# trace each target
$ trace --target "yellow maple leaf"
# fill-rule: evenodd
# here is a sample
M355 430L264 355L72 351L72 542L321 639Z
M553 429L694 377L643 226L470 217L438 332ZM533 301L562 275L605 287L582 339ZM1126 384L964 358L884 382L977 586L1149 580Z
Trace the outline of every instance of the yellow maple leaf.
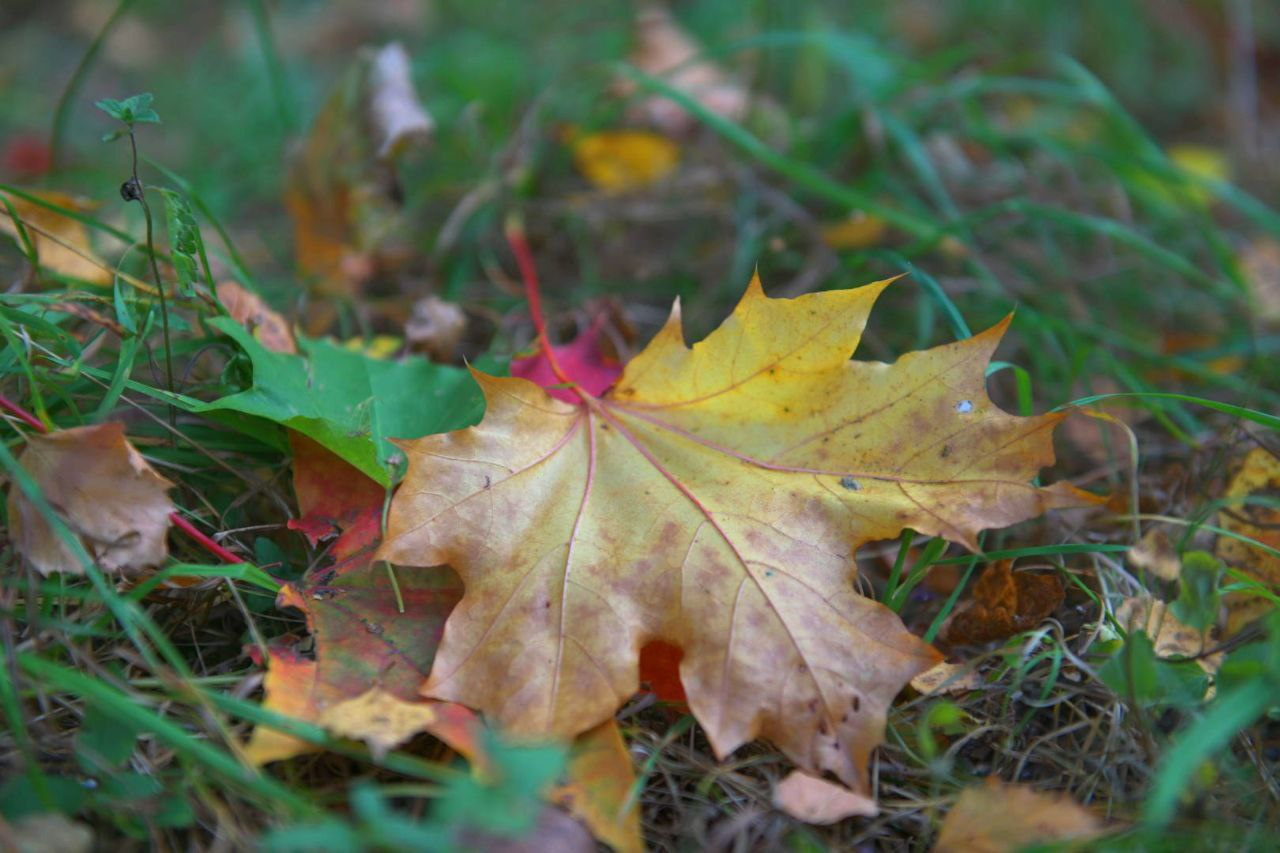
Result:
M515 734L572 737L606 720L638 687L638 652L653 639L681 647L680 675L693 711L720 757L755 737L767 737L810 774L830 773L865 794L867 755L882 740L886 711L903 684L940 660L932 648L908 632L894 612L854 591L854 550L869 540L890 538L906 527L976 547L977 532L1032 517L1050 507L1083 503L1089 497L1065 484L1039 489L1028 481L1053 458L1050 433L1062 414L1020 419L998 410L985 394L984 369L1008 321L972 339L905 356L893 364L849 361L873 303L888 282L790 299L768 299L755 279L729 320L692 349L683 342L679 309L606 395L567 404L526 380L474 373L487 398L486 418L476 427L401 443L410 461L407 478L391 504L388 535L377 556L402 565L451 565L465 582L465 596L449 618L423 694L472 706Z

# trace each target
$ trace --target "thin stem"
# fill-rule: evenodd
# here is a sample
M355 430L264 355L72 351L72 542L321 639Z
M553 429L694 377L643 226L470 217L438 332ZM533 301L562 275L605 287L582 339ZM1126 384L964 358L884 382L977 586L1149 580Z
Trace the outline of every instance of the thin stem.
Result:
M42 433L48 432L46 425L32 414L11 401L4 395L0 393L0 407L5 409L36 430Z
M588 395L566 373L561 366L547 336L545 318L542 311L539 283L531 251L528 244L522 224L518 218L513 216L506 222L505 236L518 264L523 282L531 318L534 325L539 347L546 358L552 372L558 380L568 386L584 401Z

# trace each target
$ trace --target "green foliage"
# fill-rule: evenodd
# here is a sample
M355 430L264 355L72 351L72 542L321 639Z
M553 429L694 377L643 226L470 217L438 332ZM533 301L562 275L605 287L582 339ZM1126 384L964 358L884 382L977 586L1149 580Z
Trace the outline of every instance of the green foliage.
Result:
M1206 673L1193 661L1180 661L1164 659L1156 655L1151 638L1141 630L1131 631L1120 647L1098 668L1098 675L1118 696L1143 708L1152 709L1169 707L1186 709L1202 703L1209 682Z
M135 124L142 123L160 123L160 117L151 106L154 96L150 93L140 93L121 100L107 98L96 101L95 106L112 117L131 127Z
M186 295L193 295L198 278L198 264L205 251L199 227L190 204L184 196L170 189L160 189L164 202L172 262L177 278L180 292Z
M1207 629L1218 621L1221 602L1219 583L1223 573L1222 563L1211 554L1203 551L1191 551L1183 554L1178 598L1170 605L1170 612L1182 623L1202 631Z
M274 352L264 347L244 328L229 318L210 319L209 325L233 339L251 360L253 379L250 389L195 407L204 412L233 411L266 419L309 436L383 485L394 482L400 454L389 439L410 438L462 428L478 422L483 413L483 397L467 370L413 357L393 361L377 359L324 340L299 340L301 355ZM481 360L480 369L497 370L500 366L490 360Z

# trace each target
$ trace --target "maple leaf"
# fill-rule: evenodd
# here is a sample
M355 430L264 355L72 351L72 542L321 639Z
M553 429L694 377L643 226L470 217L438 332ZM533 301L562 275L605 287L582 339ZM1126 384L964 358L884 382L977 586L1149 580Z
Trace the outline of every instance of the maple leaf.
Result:
M612 386L621 374L621 366L604 354L602 338L606 315L601 314L589 327L569 343L552 347L557 362L581 389L590 395L599 395ZM511 375L531 381L545 388L552 397L572 403L580 399L574 390L561 386L545 353L540 350L533 355L512 359L510 366Z
M166 493L173 485L155 471L126 438L122 423L105 423L27 436L28 445L19 460L51 506L61 514L71 530L103 570L133 573L161 564L167 555L166 537L174 507ZM84 570L71 549L60 539L37 508L14 486L8 496L8 516L14 545L43 575L58 572L81 574Z
M893 537L906 527L976 547L979 530L1027 519L1055 506L1080 504L1090 497L1066 484L1040 489L1027 481L1052 460L1051 431L1063 414L1021 419L998 410L985 394L984 369L1008 321L971 339L902 357L895 365L850 361L873 302L888 282L792 299L768 299L755 279L730 319L692 350L683 343L679 308L608 395L569 405L525 380L474 373L487 399L486 417L477 427L400 443L411 461L406 480L393 500L381 558L403 565L451 565L464 580L466 594L450 617L423 695L469 704L515 734L572 736L603 721L638 688L637 652L652 639L681 647L680 673L691 707L720 757L755 737L766 736L811 774L827 771L864 792L867 754L880 742L887 708L904 683L939 660L936 651L909 633L893 612L853 591L853 551L866 541Z

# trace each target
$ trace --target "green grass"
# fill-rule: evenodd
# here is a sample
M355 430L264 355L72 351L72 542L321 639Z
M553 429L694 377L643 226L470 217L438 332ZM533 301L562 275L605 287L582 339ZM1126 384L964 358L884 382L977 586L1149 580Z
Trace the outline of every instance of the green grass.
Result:
M466 306L475 323L463 354L498 366L531 338L523 303L496 270L511 270L501 226L511 212L522 216L542 274L553 330L569 330L590 298L614 299L644 342L678 295L692 340L718 324L756 267L770 293L845 287L907 272L880 300L858 357L881 359L971 335L1014 311L1014 323L989 374L994 399L1019 414L1088 406L1128 414L1139 457L1098 423L1063 440L1052 478L1075 477L1096 491L1137 496L1129 513L1064 514L985 534L981 556L909 535L864 549L861 582L931 640L987 560L1057 571L1068 593L1053 621L997 646L964 652L984 687L961 697L903 697L874 766L882 816L809 828L770 809L770 784L789 769L777 753L757 743L718 765L693 719L636 700L620 717L641 779L635 794L653 847L925 848L959 790L986 774L1065 792L1128 828L1113 846L1160 850L1189 835L1209 846L1262 849L1277 813L1275 621L1229 644L1229 678L1212 702L1187 691L1196 663L1153 659L1119 631L1112 613L1125 595L1171 591L1125 566L1136 519L1171 518L1186 529L1179 548L1205 548L1232 461L1256 442L1274 448L1280 420L1280 326L1260 321L1238 255L1251 240L1280 234L1265 184L1211 182L1183 173L1163 152L1188 136L1225 146L1210 71L1213 42L1161 25L1138 0L1056 7L966 0L931 13L921 33L890 3L745 4L700 0L679 6L679 18L770 104L732 122L626 64L629 5L440 3L421 29L371 20L341 21L312 4L244 2L190 12L158 2L124 2L110 24L76 30L34 12L0 35L0 113L0 140L24 131L58 140L57 171L0 188L28 201L39 188L67 189L101 203L77 218L122 272L112 289L30 273L30 235L0 246L7 291L0 296L0 393L59 429L116 419L175 489L179 511L250 562L224 566L175 532L170 565L130 590L101 574L16 462L27 426L8 418L0 460L11 483L47 512L85 565L85 577L38 578L0 537L1 815L57 810L92 825L99 842L305 846L395 818L379 845L433 838L432 805L467 778L426 738L376 761L362 748L259 707L261 671L242 650L305 628L295 611L274 608L274 589L324 559L283 526L295 513L280 422L295 418L323 437L344 434L351 458L390 481L390 446L359 436L360 424L306 409L308 381L250 411L222 402L276 380L245 335L230 334L202 290L211 278L240 280L295 317L314 304L292 261L291 226L280 203L286 154L355 50L344 31L375 43L403 31L420 93L439 124L431 147L400 170L413 280L380 281L367 300L337 305L336 336L403 332L378 306L434 292ZM682 104L699 119L675 179L632 196L602 196L577 177L558 130L617 127L626 106L608 93L618 76ZM178 264L158 217L155 253L148 253L140 211L118 200L128 161L91 101L151 90L164 123L138 129L143 181L188 202L201 234L185 283L160 314L150 264ZM329 750L257 772L238 748L255 723L279 728ZM868 249L830 250L818 229L857 210L885 220L889 235ZM454 382L462 371L419 364L384 381ZM179 573L211 579L198 589L162 592L160 582ZM169 323L176 387L166 389L162 319ZM1274 12L1258 10L1258 38L1280 43ZM74 304L114 320L124 336L67 309ZM336 365L354 359L320 340Z

